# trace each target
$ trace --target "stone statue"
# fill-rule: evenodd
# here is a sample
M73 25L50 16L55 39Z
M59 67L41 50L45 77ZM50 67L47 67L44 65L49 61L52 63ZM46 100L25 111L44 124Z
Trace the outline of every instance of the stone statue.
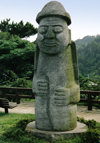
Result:
M77 59L75 43L71 41L71 33L67 26L71 24L71 19L69 14L66 12L64 8L59 2L55 1L51 1L46 5L44 7L40 13L38 14L36 19L39 24L37 40L36 39L37 48L36 46L35 60L35 64L34 66L35 70L33 80L33 85L32 89L35 94L36 121L35 124L36 128L40 130L57 131L64 131L73 130L77 125L77 117L76 113L77 111L77 107L76 103L79 101L80 93L78 81L78 72Z

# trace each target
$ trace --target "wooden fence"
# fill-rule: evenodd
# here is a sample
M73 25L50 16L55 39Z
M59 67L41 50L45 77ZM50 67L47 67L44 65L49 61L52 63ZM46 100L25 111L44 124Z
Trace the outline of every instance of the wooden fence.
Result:
M85 95L85 100L83 97L82 99L82 95L80 101L81 102L86 102L88 105L88 110L92 110L93 103L95 103L100 104L100 99L99 101L100 98L97 97L100 97L100 91L91 91L89 90L85 91L87 90L82 91L81 89L80 94L83 95Z
M10 87L0 87L0 97L5 97L9 99L9 98L13 99L13 101L17 102L18 105L20 103L20 99L22 98L35 99L35 97L33 93L32 94L32 89L31 88L27 88L13 87L8 88Z
M8 88L10 87L0 87L0 97L10 98L14 100L18 104L20 103L20 99L22 98L35 99L35 97L33 93L32 94L32 90L31 88L27 88L13 87ZM88 110L92 110L93 103L99 103L100 105L100 100L94 100L97 99L92 97L95 97L100 96L100 91L80 91L80 94L84 96L82 97L86 97L85 98L81 98L80 101L81 102L86 102L88 105Z

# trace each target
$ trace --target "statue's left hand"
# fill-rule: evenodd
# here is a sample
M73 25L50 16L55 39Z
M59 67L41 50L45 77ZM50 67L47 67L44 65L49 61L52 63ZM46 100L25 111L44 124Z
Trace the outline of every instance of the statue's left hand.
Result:
M60 106L65 106L69 104L70 102L70 90L68 88L62 87L60 87L55 90L54 102L55 100L55 105Z
M75 84L74 84L72 88L71 86L70 93L70 99L72 104L77 104L75 103L79 102L80 98L80 90L79 85Z

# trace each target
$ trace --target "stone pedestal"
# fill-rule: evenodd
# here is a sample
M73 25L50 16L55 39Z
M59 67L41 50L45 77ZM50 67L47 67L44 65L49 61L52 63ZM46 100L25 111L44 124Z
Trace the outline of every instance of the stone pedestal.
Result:
M31 122L27 125L26 130L26 131L32 134L33 136L41 138L44 138L51 141L59 140L66 139L75 138L73 137L79 136L87 131L87 126L85 124L78 122L77 121L77 126L74 130L61 132L59 131L47 131L39 130L35 128L35 120L34 122Z

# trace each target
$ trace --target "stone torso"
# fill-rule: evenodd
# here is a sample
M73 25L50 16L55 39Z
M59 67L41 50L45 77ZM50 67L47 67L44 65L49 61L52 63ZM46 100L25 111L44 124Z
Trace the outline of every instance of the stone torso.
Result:
M53 56L49 55L48 57L48 55L41 52L40 53L38 61L37 74L37 78L39 79L43 79L47 80L47 81L49 84L50 89L52 87L59 87L57 86L63 87L67 87L66 67L65 58L65 53L62 53L58 55L51 55Z

